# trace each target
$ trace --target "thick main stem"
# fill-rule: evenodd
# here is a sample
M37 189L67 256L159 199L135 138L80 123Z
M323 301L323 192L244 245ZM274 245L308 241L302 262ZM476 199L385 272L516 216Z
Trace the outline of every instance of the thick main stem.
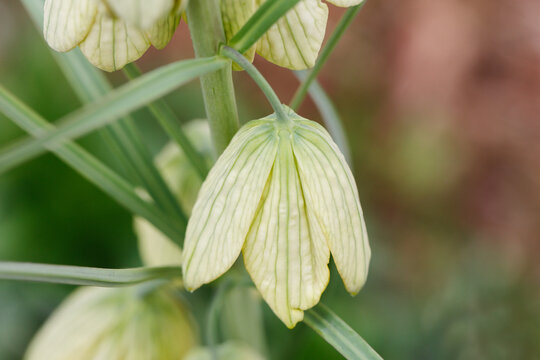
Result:
M238 116L232 78L232 65L201 77L201 82L206 111L210 126L214 145L217 154L221 154L239 128ZM225 43L225 38L221 16L219 0L196 0L189 2L187 13L190 31L196 56L203 57L216 55L221 44Z

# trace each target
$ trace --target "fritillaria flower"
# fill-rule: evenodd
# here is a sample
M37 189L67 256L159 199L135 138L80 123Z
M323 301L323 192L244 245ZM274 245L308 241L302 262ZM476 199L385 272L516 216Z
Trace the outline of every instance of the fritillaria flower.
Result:
M28 360L92 360L97 359L120 360L173 359L181 359L197 345L196 331L190 317L178 300L164 290L156 291L143 295L137 293L137 288L102 288L84 287L77 290L65 300L47 321L32 341L25 357Z
M328 16L328 6L320 0L302 0L274 24L245 55L248 59L252 60L256 52L271 62L283 67L299 70L313 67L315 63L325 35ZM224 26L227 40L231 39L266 0L221 0L221 7ZM327 0L332 4L342 7L348 7L360 4L364 0Z
M44 35L47 42L55 51L66 52L78 46L93 65L107 71L114 71L120 69L125 65L136 60L144 54L151 44L158 49L165 47L170 40L180 20L181 0L46 0L44 7Z
M303 319L303 311L317 304L330 279L328 265L331 253L347 290L355 295L366 281L370 256L369 244L354 178L344 158L326 130L316 123L300 117L289 110L290 121L277 121L275 115L250 122L240 129L212 169L202 186L188 225L185 242L183 263L184 283L187 289L192 291L220 276L232 266L242 250L246 268L262 296L279 318L290 328Z

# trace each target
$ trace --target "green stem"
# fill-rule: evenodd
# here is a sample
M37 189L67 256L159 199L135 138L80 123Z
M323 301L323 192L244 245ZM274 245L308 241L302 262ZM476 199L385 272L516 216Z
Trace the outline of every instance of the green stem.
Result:
M239 127L239 122L232 78L232 66L229 65L214 72L201 76L201 83L207 116L210 126L215 150L217 154L221 154L237 131ZM197 0L189 2L187 10L188 23L196 56L201 57L213 56L217 54L220 44L225 43L225 38L221 16L219 0Z
M307 78L301 85L294 95L290 103L291 108L296 111L305 97L311 84L316 78L341 38L345 31L352 22L357 14L362 8L366 2L365 0L363 3L348 9L339 22L325 46L321 52L315 65L311 70Z
M246 71L260 88L267 98L275 112L279 121L288 122L289 119L280 100L268 82L256 68L255 66L236 50L228 46L222 46L219 54L230 59L237 63L240 67Z
M228 292L232 285L232 281L231 278L225 278L221 283L216 291L210 304L207 316L206 323L205 335L206 339L206 345L210 348L212 355L212 359L217 359L217 353L216 348L219 341L218 331L220 314L222 310L224 303L226 293Z
M185 154L191 164L203 180L204 180L208 172L206 162L202 155L197 150L185 133L181 125L177 120L171 108L164 100L160 99L148 105L148 109L160 124L173 141L175 141ZM142 75L141 71L133 62L124 67L123 71L127 78L131 80L135 79Z
M158 279L171 279L181 277L182 272L180 267L157 267L122 269L110 269L86 267L55 265L31 263L9 262L0 262L0 279L29 281L53 283L89 286L112 287L128 286Z

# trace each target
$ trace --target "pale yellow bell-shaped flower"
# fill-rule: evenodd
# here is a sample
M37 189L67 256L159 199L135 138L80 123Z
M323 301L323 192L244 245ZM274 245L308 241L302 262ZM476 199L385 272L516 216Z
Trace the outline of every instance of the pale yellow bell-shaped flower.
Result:
M178 200L183 211L189 215L195 202L202 183L201 177L184 153L176 143L168 143L158 155L155 160L155 164L169 187ZM182 261L182 251L177 245L145 219L138 217L134 217L134 226L138 241L140 254L145 265L150 266L180 265ZM186 135L210 168L213 152L209 125L207 120L192 120L183 127Z
M120 69L127 64L136 60L143 55L151 44L159 49L165 47L172 37L180 21L182 8L187 1L181 0L45 0L44 9L44 35L47 42L55 51L66 52L78 46L91 63L97 67L107 71L114 71Z
M220 276L232 266L242 250L247 270L265 300L276 314L289 328L303 319L303 311L317 304L329 280L328 264L331 252L347 290L355 295L366 281L370 256L370 249L355 181L346 161L326 130L315 122L300 117L287 109L291 122L277 121L274 115L250 122L241 128L210 172L201 189L188 224L184 249L183 274L186 288L192 291Z
M65 300L47 321L32 341L25 356L25 360L93 360L97 359L118 360L181 359L198 343L195 329L192 320L179 301L164 290L158 290L144 295L137 293L137 288L102 288L84 287L77 290Z
M274 24L253 47L244 54L248 59L252 60L256 52L271 62L280 66L296 70L308 69L314 66L325 35L328 16L328 7L320 0L302 0ZM266 0L221 0L222 17L227 40L231 39ZM327 0L332 4L342 7L348 7L360 4L365 0Z

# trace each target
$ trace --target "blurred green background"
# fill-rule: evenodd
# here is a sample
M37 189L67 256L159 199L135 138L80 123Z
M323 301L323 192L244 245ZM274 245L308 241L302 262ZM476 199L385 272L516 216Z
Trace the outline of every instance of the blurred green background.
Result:
M535 0L461 2L457 0L387 0L366 5L319 78L342 115L354 155L354 169L366 217L373 253L371 272L366 288L354 298L347 295L335 271L322 300L359 332L385 359L540 359L540 67L540 4ZM45 155L0 177L0 260L23 261L116 268L140 265L130 215L52 155ZM43 41L16 0L0 0L0 83L52 122L80 106ZM34 332L73 287L0 281L0 360L20 359ZM273 359L339 359L340 355L302 323L290 332L264 306L268 344ZM164 51L150 51L138 63L146 71L177 59L193 57L188 31L183 23L173 41ZM244 73L234 74L242 122L271 112L263 97ZM197 82L166 97L182 123L205 116ZM290 72L257 59L256 63L284 101L290 99L298 83ZM135 115L153 152L157 152L167 139L151 117L143 110ZM3 147L25 135L0 114L0 143ZM115 163L103 149L99 135L93 134L80 141L114 168ZM312 103L307 100L299 113L305 117L321 120ZM332 6L329 30L333 28L343 11ZM125 81L121 74L110 75L116 85Z

